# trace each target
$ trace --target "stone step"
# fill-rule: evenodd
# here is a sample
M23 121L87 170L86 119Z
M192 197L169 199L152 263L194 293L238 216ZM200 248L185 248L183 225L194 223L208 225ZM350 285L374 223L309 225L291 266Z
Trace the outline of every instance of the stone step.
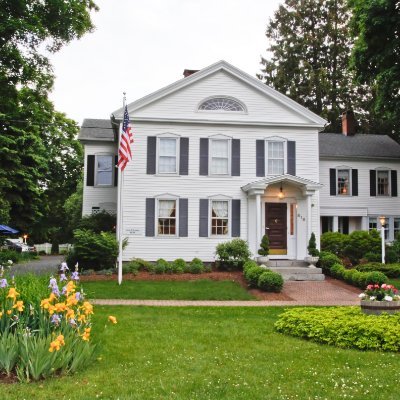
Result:
M322 281L326 278L322 272L321 268L317 268L301 267L277 267L263 266L269 269L282 275L283 279L286 281Z
M308 267L309 263L303 260L282 260L276 259L278 260L270 260L267 262L267 266L270 267Z

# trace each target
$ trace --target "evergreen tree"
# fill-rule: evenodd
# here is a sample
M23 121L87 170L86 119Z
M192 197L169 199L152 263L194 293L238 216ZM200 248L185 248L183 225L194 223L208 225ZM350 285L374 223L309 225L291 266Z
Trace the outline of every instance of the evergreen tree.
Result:
M355 87L352 82L352 76L348 67L352 43L349 33L349 19L350 15L345 0L285 0L268 24L266 35L270 45L267 50L269 57L261 60L263 66L262 73L257 76L263 81L324 118L330 123L325 130L329 132L341 132L341 113L351 107L356 113L364 132L368 131L370 115L366 111L371 97L366 87Z

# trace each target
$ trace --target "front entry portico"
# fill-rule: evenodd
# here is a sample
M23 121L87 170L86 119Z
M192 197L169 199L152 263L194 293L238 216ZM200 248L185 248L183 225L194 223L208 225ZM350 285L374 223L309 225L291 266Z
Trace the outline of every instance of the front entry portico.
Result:
M310 234L314 232L319 242L319 201L318 190L323 186L316 182L295 176L287 175L271 176L241 187L243 191L247 193L248 199L248 240L251 251L256 257L262 237L266 233L270 240L270 259L304 259L307 255L307 247Z

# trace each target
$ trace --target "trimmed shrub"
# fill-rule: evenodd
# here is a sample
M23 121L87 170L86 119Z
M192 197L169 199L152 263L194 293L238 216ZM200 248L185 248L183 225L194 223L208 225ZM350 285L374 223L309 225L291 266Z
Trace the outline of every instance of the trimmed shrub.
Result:
M162 274L166 273L167 270L169 270L169 263L164 259L161 258L157 260L154 267L154 273L157 274Z
M189 267L189 272L193 274L199 274L203 272L204 272L205 268L203 263L199 258L195 258L190 262Z
M369 261L367 262L378 262L380 263L382 258L380 253L367 252L364 256L365 259Z
M301 308L296 307L288 310L281 314L274 326L277 331L283 333L297 337L304 338L319 343L333 345L342 348L353 348L361 350L390 351L400 352L400 320L399 315L381 315L379 316L363 314L359 307L312 308L307 307Z
M102 232L99 234L89 230L82 230L78 229L74 231L74 247L67 257L67 263L70 265L74 265L79 261L79 266L88 269L100 270L114 267L118 256L118 242L117 242L114 234L107 232Z
M243 270L244 274L249 268L255 267L258 267L258 265L255 261L251 260L249 260L245 262L243 266Z
M268 256L269 254L269 237L265 234L262 238L260 245L260 249L258 250L258 254L261 256Z
M339 257L332 253L327 251L320 251L319 265L322 269L324 273L329 273L331 268L334 264L340 264L341 262Z
M380 254L381 250L381 239L377 230L373 230L369 231L355 231L348 235L348 239L344 246L343 251L343 255L347 256L353 264L357 264L361 258L364 258L367 253L371 253Z
M343 251L348 241L348 235L343 234L339 232L326 232L321 235L321 250L330 252L338 256L343 256Z
M125 264L123 264L123 268L125 266L128 272L134 274L132 275L137 275L140 269L140 264L135 260L131 260L131 261Z
M364 284L359 287L364 288L370 284L378 284L380 285L388 282L388 279L386 275L381 272L375 271L372 272L367 272L363 274L366 274L362 277L366 280L364 280Z
M271 271L265 271L260 275L258 280L257 285L261 290L269 292L280 292L282 289L284 281L283 280L282 276L278 273Z
M242 239L237 238L230 241L219 243L216 248L216 258L219 262L219 266L228 270L235 269L242 269L243 265L250 257L251 253L248 247L248 243Z
M258 280L261 274L267 270L264 269L257 265L255 265L255 266L247 268L244 274L245 279L250 287L257 287L258 283Z
M362 272L378 271L384 273L387 277L392 278L400 278L400 264L391 264L371 263L367 264L357 265L356 269Z
M399 258L397 252L392 247L388 247L387 245L385 252L385 262L390 264L391 263L395 263L399 261Z
M111 214L103 210L97 213L82 217L81 221L78 224L77 229L90 230L96 233L107 232L115 232L116 222L116 214Z
M318 257L319 255L319 251L316 246L316 238L314 232L312 232L310 237L309 242L307 249L308 250L308 254L313 257Z
M177 259L172 262L172 264L174 273L179 274L181 274L185 272L186 267L186 263L184 259L180 258Z

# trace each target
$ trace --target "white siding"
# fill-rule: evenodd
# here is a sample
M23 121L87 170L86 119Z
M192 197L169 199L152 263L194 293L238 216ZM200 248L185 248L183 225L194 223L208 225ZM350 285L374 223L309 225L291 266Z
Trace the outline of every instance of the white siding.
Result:
M83 200L82 215L90 215L92 212L92 207L100 207L105 204L109 207L113 203L116 208L117 202L117 187L104 187L88 186L86 185L87 179L87 155L106 154L111 154L115 155L117 151L116 145L112 143L85 143L84 150L84 170L83 193Z
M219 71L202 79L140 109L135 111L133 117L174 118L184 118L214 120L252 121L265 122L294 123L310 123L310 120L303 116L286 107L271 97L268 97L249 85L224 71ZM236 98L246 105L248 114L244 114L239 112L215 112L197 111L199 105L203 100L213 96L228 96Z

